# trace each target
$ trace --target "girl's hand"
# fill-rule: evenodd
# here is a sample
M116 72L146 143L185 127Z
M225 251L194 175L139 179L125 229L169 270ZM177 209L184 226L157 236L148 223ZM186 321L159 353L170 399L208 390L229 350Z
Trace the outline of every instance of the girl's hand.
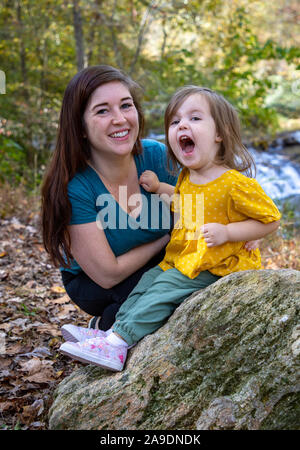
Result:
M228 241L228 237L227 226L222 224L216 223L209 223L202 226L201 229L204 239L207 245L207 247L212 247L220 245Z
M156 174L152 171L148 170L145 170L140 177L139 182L141 185L146 191L156 193L160 187L160 183L158 178Z
M259 248L259 240L254 240L246 242L244 246L246 250L250 251L253 250L257 250L255 249Z
M205 241L208 247L212 247L217 246L229 241L229 238L227 226L222 224L216 223L210 223L204 225L201 229ZM253 240L251 241L247 241L244 246L246 250L250 251L258 249L259 240Z

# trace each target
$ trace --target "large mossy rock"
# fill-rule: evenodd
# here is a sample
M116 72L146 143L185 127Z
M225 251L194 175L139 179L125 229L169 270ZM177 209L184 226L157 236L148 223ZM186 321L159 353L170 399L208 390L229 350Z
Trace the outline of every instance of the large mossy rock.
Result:
M116 373L107 371L95 366L84 366L73 373L58 386L49 416L50 429L142 429L146 430L167 429L300 429L300 377L299 373L300 341L299 309L300 303L300 272L292 270L262 270L235 273L221 279L213 285L189 297L175 312L163 327L143 339L130 351L124 371Z

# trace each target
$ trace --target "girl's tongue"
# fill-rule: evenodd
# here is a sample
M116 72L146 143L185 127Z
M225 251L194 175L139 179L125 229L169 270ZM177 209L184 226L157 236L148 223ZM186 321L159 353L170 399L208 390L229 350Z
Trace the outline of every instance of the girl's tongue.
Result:
M189 154L193 152L195 144L194 143L192 139L188 137L182 137L179 142L182 150L185 154Z

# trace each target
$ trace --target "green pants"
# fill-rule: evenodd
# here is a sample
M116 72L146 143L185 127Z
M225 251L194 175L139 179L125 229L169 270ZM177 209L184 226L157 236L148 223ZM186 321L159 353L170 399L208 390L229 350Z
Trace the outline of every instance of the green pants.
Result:
M204 288L217 281L220 277L212 274L208 271L203 271L194 279L190 279L174 268L164 272L158 265L145 273L140 280L127 299L120 308L116 316L116 321L113 326L113 330L117 333L130 345L136 343L144 336L153 332L162 326L178 306L190 295L196 291Z

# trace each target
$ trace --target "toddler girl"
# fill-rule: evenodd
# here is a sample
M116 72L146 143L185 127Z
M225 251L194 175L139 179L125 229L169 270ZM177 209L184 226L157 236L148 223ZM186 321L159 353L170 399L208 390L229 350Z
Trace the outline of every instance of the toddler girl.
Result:
M126 301L122 305L116 316L116 321L108 332L99 331L97 337L75 342L66 342L59 348L63 353L79 360L113 370L122 371L126 358L128 349L146 335L153 332L162 326L178 305L194 292L204 288L215 282L221 277L237 271L261 268L259 249L249 251L245 246L245 241L258 239L275 230L279 224L280 214L276 206L255 180L240 173L251 169L251 158L241 140L238 117L233 107L220 95L209 89L195 86L186 86L175 93L166 110L165 117L166 137L169 156L175 165L182 167L175 189L172 205L173 211L179 215L166 250L165 258L159 265L145 273ZM160 182L153 172L147 171L142 176L141 183L146 190L160 194L174 194L174 187ZM240 221L247 221L241 227Z

